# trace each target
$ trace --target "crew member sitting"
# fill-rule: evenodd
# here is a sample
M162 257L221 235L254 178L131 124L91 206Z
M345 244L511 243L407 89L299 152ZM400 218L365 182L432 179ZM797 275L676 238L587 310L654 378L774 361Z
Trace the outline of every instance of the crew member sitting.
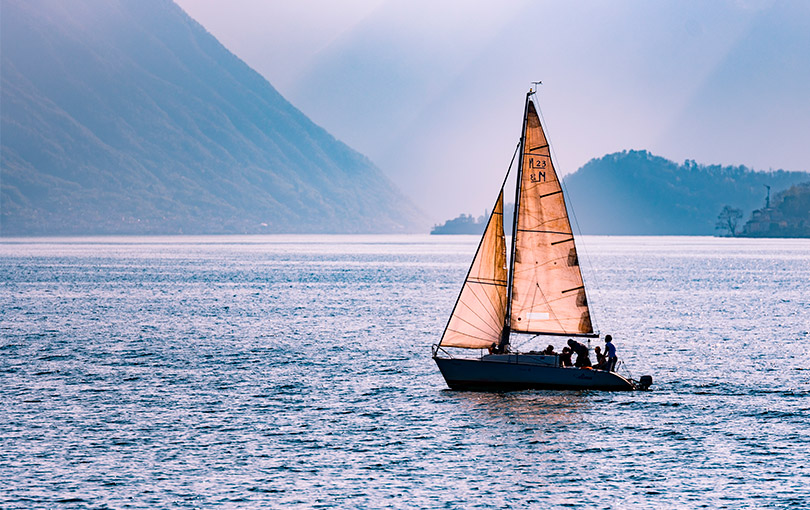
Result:
M571 349L568 347L564 347L560 355L559 360L560 366L565 367L571 367L572 363L571 359L572 353Z
M594 349L597 361L597 363L594 368L601 370L605 370L607 360L606 355L601 352L601 348L597 345Z

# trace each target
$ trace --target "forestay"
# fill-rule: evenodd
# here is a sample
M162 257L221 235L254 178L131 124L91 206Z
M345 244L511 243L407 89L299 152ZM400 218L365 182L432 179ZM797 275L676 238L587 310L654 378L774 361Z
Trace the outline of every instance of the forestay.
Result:
M502 332L506 313L506 289L507 283L506 250L503 223L503 190L501 190L483 236L452 314L449 320L440 344L445 347L484 348L498 342Z

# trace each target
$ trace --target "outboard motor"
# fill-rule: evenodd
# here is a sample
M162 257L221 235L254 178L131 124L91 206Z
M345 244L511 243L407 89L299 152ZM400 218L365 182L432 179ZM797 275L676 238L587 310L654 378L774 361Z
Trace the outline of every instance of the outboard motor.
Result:
M648 390L649 388L653 383L653 381L652 376L648 375L644 375L640 377L638 384L638 388L641 390Z

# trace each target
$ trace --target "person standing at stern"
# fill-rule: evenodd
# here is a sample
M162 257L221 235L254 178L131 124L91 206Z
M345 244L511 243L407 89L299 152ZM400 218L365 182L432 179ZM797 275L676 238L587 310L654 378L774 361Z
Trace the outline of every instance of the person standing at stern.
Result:
M617 360L616 352L616 348L612 342L612 335L606 335L604 340L605 342L605 354L607 358L607 361L605 366L605 370L614 371Z

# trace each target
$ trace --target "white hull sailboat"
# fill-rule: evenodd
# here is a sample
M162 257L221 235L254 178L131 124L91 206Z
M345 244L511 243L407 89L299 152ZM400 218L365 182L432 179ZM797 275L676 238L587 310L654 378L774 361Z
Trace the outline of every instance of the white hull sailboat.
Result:
M547 389L581 389L624 390L647 389L652 383L651 376L643 376L639 382L610 370L561 366L560 356L518 352L512 347L513 339L523 335L541 336L599 338L594 329L576 248L561 185L553 165L549 145L533 101L534 93L530 90L527 94L519 146L511 247L508 268L503 221L503 198L505 179L463 286L439 344L433 348L433 358L450 388L476 390ZM453 353L487 349L488 353L474 358Z

